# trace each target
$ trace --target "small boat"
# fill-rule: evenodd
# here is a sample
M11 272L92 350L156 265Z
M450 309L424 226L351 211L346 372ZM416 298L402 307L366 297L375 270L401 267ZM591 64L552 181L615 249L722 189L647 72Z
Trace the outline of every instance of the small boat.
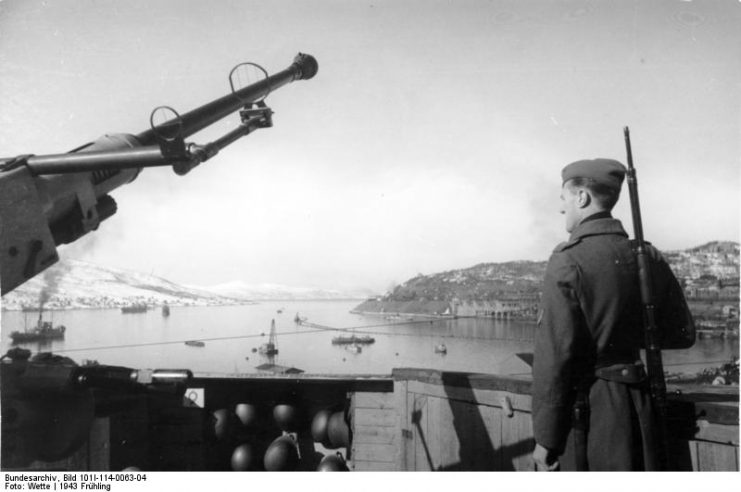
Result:
M51 321L43 321L40 313L36 326L30 330L22 331L13 331L10 335L13 344L35 341L57 339L63 339L66 330L65 326L61 325L54 327Z
M280 308L276 310L277 314L281 314L283 313L283 309L281 308Z
M186 345L194 347L203 347L205 346L205 342L197 340L189 340L184 342L185 344Z
M435 353L444 354L448 353L447 352L447 347L443 344L437 344L434 349Z
M349 336L343 336L335 337L331 340L333 345L369 344L375 343L375 338L368 336L360 336L353 335Z
M147 312L148 308L147 304L140 303L142 304L133 304L129 306L125 306L121 308L121 312L125 314L139 313L143 313Z

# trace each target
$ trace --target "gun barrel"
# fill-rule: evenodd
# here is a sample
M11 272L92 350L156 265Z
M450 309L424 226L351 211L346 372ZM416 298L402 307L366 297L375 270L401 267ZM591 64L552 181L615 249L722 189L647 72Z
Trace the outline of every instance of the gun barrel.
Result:
M255 128L270 127L269 108L262 108L263 116L244 117L238 129L205 146L190 145L186 149L184 139L232 113L261 100L272 91L296 80L309 80L319 71L317 61L310 55L299 53L288 68L264 79L206 104L137 135L125 134L106 135L69 153L42 156L26 155L11 159L0 159L0 222L10 233L0 235L0 273L2 277L1 291L3 295L59 260L55 246L72 242L98 227L101 222L115 213L117 206L109 193L135 179L143 167L172 164L176 173L183 174L224 147ZM179 130L173 141L170 132L171 128ZM195 155L189 154L191 146Z
M313 77L318 71L318 65L316 59L311 55L299 53L289 67L262 80L199 107L181 116L181 127L182 137L186 138L203 129L243 107L246 103L255 102L277 89L296 80L307 80ZM135 136L144 145L155 144L157 140L154 130L150 129ZM175 123L174 119L163 123L163 126Z

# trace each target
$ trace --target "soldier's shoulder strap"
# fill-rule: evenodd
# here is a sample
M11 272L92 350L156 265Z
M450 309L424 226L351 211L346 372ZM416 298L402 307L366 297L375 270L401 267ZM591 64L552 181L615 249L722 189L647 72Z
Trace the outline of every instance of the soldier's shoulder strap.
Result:
M661 262L665 261L663 256L661 252L654 246L648 241L644 241L645 248L648 255L652 262ZM636 251L638 244L637 239L630 239L630 244L633 251Z

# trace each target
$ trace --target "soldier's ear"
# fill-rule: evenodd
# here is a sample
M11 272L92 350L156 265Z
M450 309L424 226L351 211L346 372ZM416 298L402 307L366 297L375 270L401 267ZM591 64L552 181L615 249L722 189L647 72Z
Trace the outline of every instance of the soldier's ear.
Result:
M587 190L583 188L578 188L577 193L576 202L579 208L585 208L590 204L592 199L591 196Z

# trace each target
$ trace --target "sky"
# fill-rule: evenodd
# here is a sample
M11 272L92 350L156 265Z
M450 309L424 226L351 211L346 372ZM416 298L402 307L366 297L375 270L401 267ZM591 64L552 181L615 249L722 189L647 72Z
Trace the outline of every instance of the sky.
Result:
M272 74L289 66L298 51L315 55L320 67L315 79L287 84L266 98L274 113L274 128L254 132L182 178L167 168L145 169L133 183L113 191L119 211L95 232L59 250L62 257L156 274L179 283L208 286L233 281L344 289L365 288L381 292L420 273L427 274L490 262L547 259L554 246L568 237L559 211L560 169L571 161L606 156L626 162L622 128L630 126L646 238L663 250L685 249L715 240L739 240L741 110L741 2L734 0L690 1L440 1L432 0L182 1L0 0L0 156L63 153L108 133L138 133L148 128L151 109L166 104L182 113L229 93L228 73L236 63L255 61ZM187 140L204 144L238 125L235 114ZM614 213L632 231L626 190Z

